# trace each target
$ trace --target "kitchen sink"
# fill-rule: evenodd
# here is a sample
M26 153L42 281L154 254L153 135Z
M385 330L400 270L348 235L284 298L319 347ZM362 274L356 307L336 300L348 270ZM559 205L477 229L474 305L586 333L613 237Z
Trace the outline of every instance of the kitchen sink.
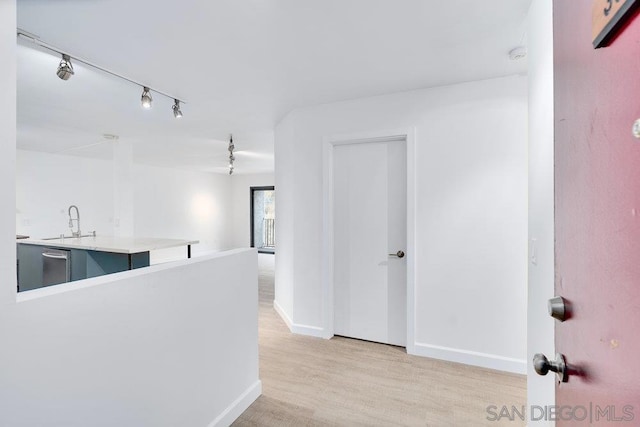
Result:
M74 239L86 237L96 237L96 234L94 230L91 234L87 234L79 236L64 235L60 235L55 237L50 237L38 239L41 240L47 241L50 240L71 239Z
M73 238L73 236L59 235L61 236L53 237L42 238L39 240L54 240L65 239L69 238L69 239Z

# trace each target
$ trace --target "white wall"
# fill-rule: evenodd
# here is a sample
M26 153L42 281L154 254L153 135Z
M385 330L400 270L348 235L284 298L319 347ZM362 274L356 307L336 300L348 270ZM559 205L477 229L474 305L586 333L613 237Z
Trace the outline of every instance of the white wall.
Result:
M232 214L229 209L230 191L230 179L228 175L177 170L136 164L133 169L134 183L134 235L142 236L195 239L201 242L192 248L194 256L231 247L228 230ZM167 260L185 258L185 247L151 252L152 263Z
M16 284L15 214L15 167L16 113L16 5L15 0L1 0L0 5L0 55L2 62L0 69L0 196L4 202L0 204L0 311L4 310L3 305L15 302ZM8 365L0 365L0 370L8 369ZM0 341L0 348L4 348Z
M0 426L127 426L136 427L228 425L259 396L262 387L258 377L258 323L257 252L246 249L222 253L21 293L17 303L0 312L0 335L3 350L0 355L0 369Z
M553 7L552 0L534 0L529 11L528 33L529 95L529 234L530 238L528 304L528 405L546 406L555 404L555 382L547 376L541 377L535 373L531 361L535 353L543 353L551 357L555 354L554 347L554 320L547 314L547 300L554 296L554 99L553 68ZM538 423L552 423L540 420Z
M110 144L113 151L112 165L113 195L114 212L113 213L113 228L115 236L130 236L134 235L134 189L135 185L133 177L133 141L125 139L117 139Z
M269 186L274 186L275 183L274 174L239 174L231 176L231 185L230 212L232 213L230 221L230 228L231 232L230 245L236 248L250 246L250 187ZM276 196L276 210L277 208L277 194Z
M133 229L133 235L141 236L200 240L200 244L193 246L193 256L229 248L229 222L232 217L229 207L230 193L230 179L227 175L186 171L135 164L131 166L130 178L119 184L116 177L122 169L115 167L118 162L47 153L17 150L16 188L16 229L18 233L38 237L56 236L62 233L69 234L68 223L68 205L75 204L79 207L81 215L81 227L84 234L94 230L99 234L105 235L118 234L126 221L133 223L125 229ZM187 255L185 247L152 252L152 263L183 258ZM122 198L118 187L131 187L131 194Z
M68 207L73 204L79 207L81 219L81 230L85 233L95 230L100 234L113 234L114 201L113 192L113 177L112 162L108 161L67 156L21 150L17 150L16 181L16 230L18 234L24 234L33 237L52 237L62 234L69 235L68 218Z
M276 185L278 189L278 256L276 260L276 303L293 324L293 330L326 333L322 307L323 247L323 176L322 143L324 137L343 134L401 129L416 129L416 166L416 298L415 353L523 373L526 369L527 191L527 78L520 75L504 78L402 93L306 108L292 112L276 129ZM286 308L284 301L292 297L293 305Z
M290 328L292 327L294 287L294 243L296 216L294 210L296 203L300 203L295 194L295 154L296 148L293 124L294 124L295 111L285 117L276 127L274 144L275 158L275 186L277 190L277 214L276 238L278 254L275 260L274 308L278 311Z

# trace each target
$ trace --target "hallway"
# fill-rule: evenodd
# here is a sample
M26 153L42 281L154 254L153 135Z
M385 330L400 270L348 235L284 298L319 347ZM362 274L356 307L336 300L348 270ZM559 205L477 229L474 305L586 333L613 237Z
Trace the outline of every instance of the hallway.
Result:
M232 425L237 426L344 426L348 425L377 426L494 426L499 425L520 426L526 424L517 417L513 422L504 416L498 421L490 421L486 418L496 418L486 411L491 404L498 408L492 414L499 414L503 405L514 406L521 411L526 402L526 378L522 376L409 355L401 348L339 337L328 340L291 334L273 308L274 288L273 255L260 255L260 285L259 329L260 375L263 385L263 395Z

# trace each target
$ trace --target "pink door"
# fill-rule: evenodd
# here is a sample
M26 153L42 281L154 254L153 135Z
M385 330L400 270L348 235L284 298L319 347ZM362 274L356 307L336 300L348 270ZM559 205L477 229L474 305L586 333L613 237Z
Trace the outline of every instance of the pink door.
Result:
M634 121L640 117L640 18L632 17L628 25L608 47L596 49L592 45L592 0L555 0L554 4L555 88L555 202L556 262L555 293L570 302L572 315L568 320L556 323L556 351L564 355L571 369L568 382L559 384L556 389L557 425L640 425L640 141L631 134ZM610 0L614 5L622 0Z

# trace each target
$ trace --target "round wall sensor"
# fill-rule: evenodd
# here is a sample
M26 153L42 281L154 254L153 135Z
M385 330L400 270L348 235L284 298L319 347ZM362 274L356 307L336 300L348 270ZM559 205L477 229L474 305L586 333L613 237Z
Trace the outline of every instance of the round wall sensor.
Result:
M513 49L509 52L509 58L514 61L524 59L527 55L527 51L526 47L517 47Z

